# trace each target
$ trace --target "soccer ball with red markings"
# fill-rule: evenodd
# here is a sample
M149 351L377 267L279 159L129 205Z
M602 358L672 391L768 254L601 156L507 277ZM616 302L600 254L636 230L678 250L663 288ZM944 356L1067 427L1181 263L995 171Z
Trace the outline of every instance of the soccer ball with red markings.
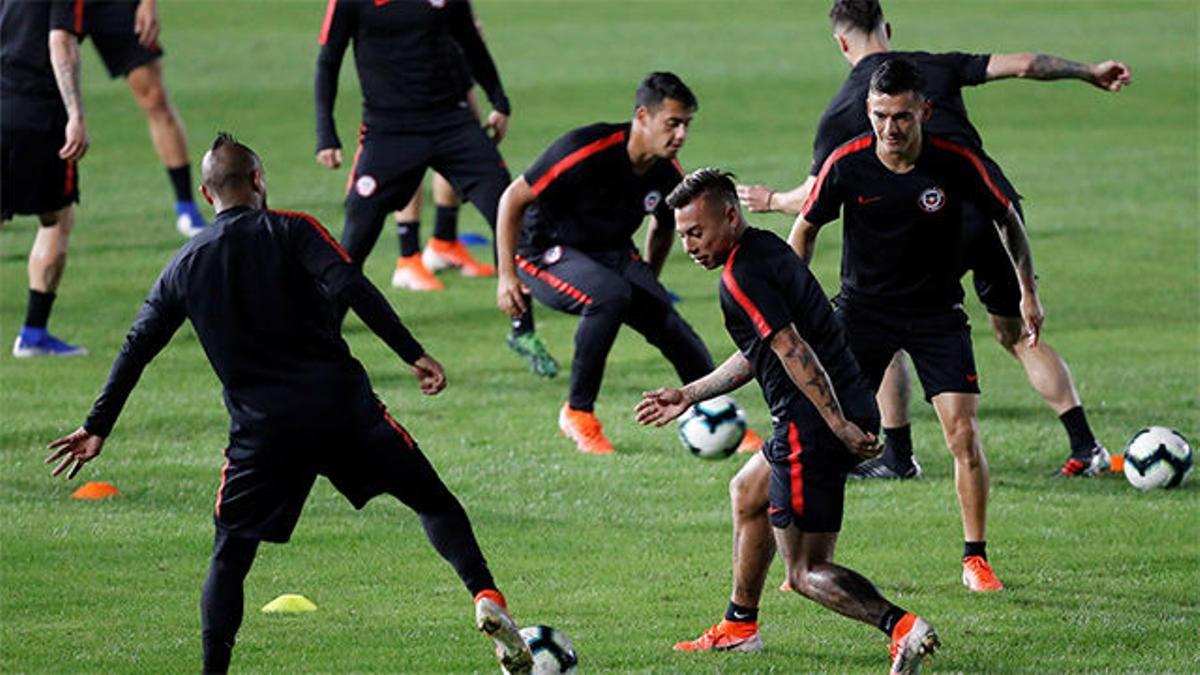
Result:
M679 437L684 446L694 455L700 458L710 460L725 459L735 452L746 433L747 425L744 411L738 405L734 399L728 396L719 396L693 405L679 418Z
M1181 434L1170 428L1155 426L1138 431L1129 442L1124 453L1124 473L1129 483L1142 490L1177 487L1191 472L1193 465L1193 450Z

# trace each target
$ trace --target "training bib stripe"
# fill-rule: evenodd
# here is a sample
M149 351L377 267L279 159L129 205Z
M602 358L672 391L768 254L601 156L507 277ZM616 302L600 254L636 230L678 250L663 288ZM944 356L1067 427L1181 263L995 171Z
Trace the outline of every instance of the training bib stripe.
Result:
M625 140L625 131L621 130L614 133L609 136L590 143L572 152L556 163L531 186L532 193L539 196L554 180L573 167L589 157Z
M801 217L806 217L820 193L828 173L834 164L843 157L870 147L873 139L872 134L865 134L839 147L828 157L821 170L801 209Z
M934 147L956 153L968 159L980 175L986 185L999 202L1007 208L1011 206L1011 202L994 183L980 159L967 148L930 134L929 142Z
M740 287L733 274L734 257L740 248L740 244L733 248L722 272L722 281L734 299L750 318L760 336L765 339L771 335L772 330L762 314Z

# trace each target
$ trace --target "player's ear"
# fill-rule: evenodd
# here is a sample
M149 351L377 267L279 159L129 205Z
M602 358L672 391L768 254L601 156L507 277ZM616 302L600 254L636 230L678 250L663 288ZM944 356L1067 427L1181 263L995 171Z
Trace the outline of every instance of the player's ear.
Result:
M258 168L253 172L252 179L252 184L256 192L265 193L266 190L265 181L262 169Z
M200 192L203 197L209 205L213 205L214 203L213 197L206 185L202 184L200 186Z
M932 103L928 99L922 100L921 111L921 123L927 122L930 118L932 113Z
M849 51L849 43L843 35L836 33L834 33L833 37L838 44L840 51L844 54Z
M890 43L892 36L892 28L889 22L885 22L884 27L884 31L885 35Z

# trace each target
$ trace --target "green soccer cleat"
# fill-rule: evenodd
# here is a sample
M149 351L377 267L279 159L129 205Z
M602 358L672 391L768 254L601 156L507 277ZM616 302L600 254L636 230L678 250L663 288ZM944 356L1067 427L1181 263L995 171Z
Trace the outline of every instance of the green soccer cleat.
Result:
M559 371L559 365L551 355L542 341L535 333L529 332L520 334L510 333L506 339L506 343L510 350L522 357L529 363L531 369L535 374L549 378L555 377Z

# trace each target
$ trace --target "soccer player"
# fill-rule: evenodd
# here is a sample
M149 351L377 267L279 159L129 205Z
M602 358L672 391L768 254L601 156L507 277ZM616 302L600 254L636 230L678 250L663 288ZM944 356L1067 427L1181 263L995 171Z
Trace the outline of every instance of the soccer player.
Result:
M85 355L86 349L66 343L49 333L47 323L65 267L79 193L77 162L84 156L89 144L80 90L79 43L73 34L51 28L72 10L69 4L26 0L0 0L0 148L3 156L0 183L0 220L7 221L17 214L36 215L40 223L28 260L28 301L25 321L13 345L14 357Z
M479 33L467 0L411 1L329 0L319 39L321 45L315 77L318 164L334 170L342 164L342 151L333 116L338 77L344 53L352 40L363 100L363 116L358 148L347 185L346 220L341 242L357 264L362 265L373 247L389 213L406 205L413 195L429 166L449 180L459 195L472 203L495 229L497 205L510 177L496 146L506 133L511 109L495 65ZM526 360L536 374L553 378L559 368L535 332L532 311L516 316L506 344ZM475 78L493 106L482 129L465 100ZM462 242L454 241L434 249L444 261L471 270L473 261Z
M934 108L926 130L969 148L987 168L990 177L1021 214L1020 196L997 164L983 152L981 136L970 121L962 96L962 88L1014 77L1039 80L1076 79L1114 93L1130 82L1130 69L1116 60L1087 65L1045 54L987 54L890 52L891 27L885 20L878 0L835 0L831 12L835 42L853 69L818 123L809 178L795 189L777 193L760 185L739 188L744 203L754 211L776 210L798 214L825 160L837 146L870 129L863 104L871 72L883 62L897 55L914 60L926 75L926 93ZM1060 355L1045 340L1033 345L1021 340L1020 291L1006 254L987 215L970 205L965 219L970 243L962 270L972 269L975 289L986 308L998 343L1021 363L1030 382L1061 421L1069 441L1070 453L1058 476L1095 476L1103 473L1109 466L1109 453L1094 437L1068 367ZM921 470L913 455L908 414L909 375L902 354L898 354L881 388L880 401L886 445L882 456L855 469L851 476L867 478L916 478Z
M175 196L176 226L180 233L188 237L195 236L206 224L194 200L184 124L168 97L164 82L161 60L164 51L158 41L160 26L157 10L157 0L69 0L73 10L55 27L74 32L80 39L90 37L112 78L124 77L136 102L146 116L153 145L166 171Z
M51 443L47 463L59 461L52 474L72 476L100 453L144 367L162 350L185 319L189 319L220 382L231 421L229 444L214 512L216 535L201 605L205 672L226 672L243 612L243 583L261 541L287 542L316 476L323 475L358 509L378 494L389 493L418 513L432 546L452 565L475 600L476 624L497 642L497 656L509 671L528 672L533 660L506 608L472 532L467 515L405 429L391 417L371 389L366 373L340 336L341 307L348 305L412 370L424 395L437 395L447 384L442 366L421 347L347 253L318 222L306 214L268 210L263 167L256 153L222 133L202 160L202 193L218 212L213 224L183 247L164 269L135 321L87 420L80 429Z
M453 188L445 178L434 172L432 183L432 192L435 205L435 216L434 235L423 252L419 245L420 215L424 200L424 179L418 186L412 197L402 210L394 212L400 252L391 282L393 287L419 291L434 291L444 289L444 284L435 276L434 272L455 267L454 263L441 256L435 249L439 242L457 242L459 199ZM470 277L495 275L494 267L474 260L469 264L458 265L462 275Z
M693 403L735 390L753 378L761 388L775 422L772 436L759 453L770 466L770 518L774 537L786 563L790 583L797 592L842 615L880 628L892 640L893 672L918 672L923 655L934 652L940 641L930 624L886 600L866 577L833 561L842 520L846 472L862 458L876 456L879 418L872 391L862 375L824 292L805 264L786 243L770 232L748 227L741 213L732 176L714 169L701 169L687 176L667 197L668 206L675 209L675 227L689 256L706 269L722 268L719 297L725 325L738 350L713 372L680 388L649 390L636 408L639 423L663 425L683 413ZM755 621L757 609L730 604L729 612L747 622ZM731 648L751 651L762 646L757 634ZM723 632L720 623L710 633Z
M685 383L712 371L713 361L699 336L673 307L667 291L657 279L671 247L674 217L663 199L682 179L682 171L675 157L684 144L698 104L692 91L672 72L649 73L637 89L633 121L619 124L598 123L572 130L553 143L523 175L514 180L501 197L498 233L498 306L514 319L527 309L527 290L542 303L564 312L579 315L568 398L559 412L559 428L585 453L608 454L614 450L594 412L607 357L622 324L628 324L662 352ZM648 215L652 218L645 240L646 259L642 258L631 238ZM762 442L756 435L748 434L748 443Z

